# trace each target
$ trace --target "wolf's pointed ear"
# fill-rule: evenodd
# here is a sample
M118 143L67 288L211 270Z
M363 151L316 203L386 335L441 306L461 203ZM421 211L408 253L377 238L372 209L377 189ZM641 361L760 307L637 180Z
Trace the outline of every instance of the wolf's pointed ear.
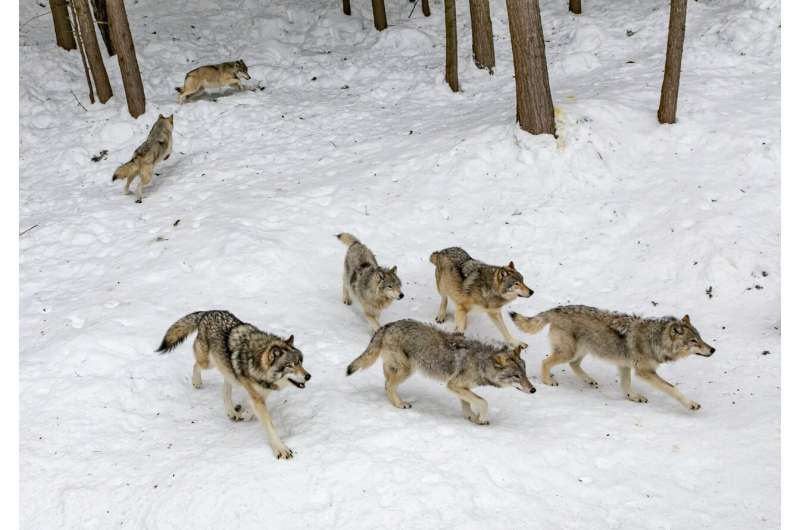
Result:
M688 314L685 314L681 320L684 324L690 324L690 318Z
M508 271L503 268L499 268L497 271L496 276L498 280L502 280L503 279L509 275Z
M513 354L518 357L520 357L523 350L524 349L522 345L517 345L513 350Z
M675 323L672 327L671 326L670 332L672 336L681 335L683 334L684 330L683 326L680 324Z
M267 366L271 365L277 355L277 350L274 346L269 348L261 353L261 362L262 366Z
M390 268L389 272L393 274L396 274L397 270L397 266L394 266Z
M508 357L504 354L497 354L492 357L494 363L496 367L501 368L506 366L508 362Z
M163 114L159 114L159 118L161 119L165 119L165 115L164 117Z
M294 338L293 334L292 336L291 334L286 340L285 342L290 346L293 346Z
M508 265L508 269L509 268L513 270L516 270L514 265L513 261L510 261Z

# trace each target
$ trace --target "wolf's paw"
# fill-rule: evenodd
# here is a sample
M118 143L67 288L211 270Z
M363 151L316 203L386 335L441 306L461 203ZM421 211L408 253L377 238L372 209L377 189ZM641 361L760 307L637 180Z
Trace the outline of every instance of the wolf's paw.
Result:
M346 305L352 305L352 300L348 299L343 299L343 304Z
M689 401L686 405L689 410L691 410L695 411L700 409L701 407L702 406L698 403L693 401Z
M395 407L402 409L408 409L412 408L412 404L408 402L403 401L399 401L399 402L394 404Z
M437 315L435 318L435 322L439 323L440 324L444 323L446 320L446 316L441 316Z
M202 381L194 381L193 379L192 384L193 388L197 389L201 389L203 386L203 385Z
M599 388L599 383L595 380L593 378L589 378L584 380L586 383L588 385L593 388Z
M228 417L233 421L249 421L254 418L254 414L247 408L240 404L237 404L232 410L228 412Z
M137 199L135 202L135 203L140 204L143 202L142 199Z
M626 394L627 399L628 399L634 402L641 403L647 403L648 399L644 396L640 394L633 393L630 393Z
M272 447L272 449L274 454L277 459L290 459L293 457L293 453L291 449L282 444Z
M543 380L541 381L546 385L550 386L555 387L559 386L559 384L551 375L550 377L541 379Z
M474 414L467 415L467 419L471 422L477 425L489 425L489 421L485 419L481 419L478 415Z

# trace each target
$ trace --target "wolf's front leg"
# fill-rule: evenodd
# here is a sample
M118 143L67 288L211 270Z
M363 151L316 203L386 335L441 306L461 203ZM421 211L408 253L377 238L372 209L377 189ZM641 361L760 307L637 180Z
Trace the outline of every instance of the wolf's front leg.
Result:
M375 315L368 313L365 314L365 315L368 322L373 332L375 332L381 327L379 322L378 319L379 315Z
M624 393L629 400L640 403L647 403L648 401L646 397L633 391L631 387L631 371L630 367L619 367L620 382Z
M643 370L637 369L636 375L641 378L656 388L671 396L678 401L684 406L690 410L697 410L701 408L700 404L689 399L685 396L670 383L662 378L653 370Z
M276 458L281 459L289 459L293 457L293 452L281 441L273 424L269 413L265 403L265 398L256 390L252 388L247 388L253 410L265 429L268 436L270 445Z
M485 400L468 389L460 386L451 381L447 383L447 388L452 392L458 396L462 403L462 411L468 420L479 425L488 425L488 405ZM473 413L473 407L479 412Z
M503 320L501 312L499 310L487 312L490 318L508 343L515 347L520 346L523 348L527 348L527 344L513 337L508 330Z
M456 326L456 331L460 333L464 333L466 329L467 323L467 314L468 310L463 306L457 303L456 304L454 317Z
M435 319L436 323L444 323L446 319L446 313L448 302L448 297L445 295L441 295L441 300L437 315Z
M350 294L348 283L348 276L345 270L345 272L343 275L342 299L342 300L345 305L352 305L352 300Z

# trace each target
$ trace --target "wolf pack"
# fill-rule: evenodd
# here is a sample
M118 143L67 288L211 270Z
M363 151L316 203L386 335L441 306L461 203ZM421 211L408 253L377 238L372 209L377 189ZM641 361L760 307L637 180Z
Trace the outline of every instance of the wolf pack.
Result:
M365 350L346 367L347 377L370 367L382 358L386 396L392 405L403 410L413 406L398 395L398 387L416 371L442 382L459 400L464 418L477 425L489 424L487 401L472 390L477 386L511 387L528 394L537 392L528 376L522 353L528 345L511 334L505 322L502 308L518 298L530 298L533 294L512 260L506 265L491 265L474 258L461 248L453 247L433 252L429 258L435 269L435 285L441 299L434 321L440 325L446 321L449 302L453 305L455 331L449 332L435 325L407 318L381 325L380 314L404 295L397 267L381 267L372 251L352 234L342 233L336 236L346 247L342 280L342 302L348 306L357 301L373 334ZM581 305L565 305L529 317L509 310L510 319L520 331L534 335L549 326L550 353L541 362L540 379L543 384L557 387L552 368L567 363L577 377L591 387L598 387L598 382L581 367L583 358L590 353L617 366L623 395L635 403L646 403L648 398L631 388L631 373L694 412L701 407L656 373L660 365L693 355L710 357L716 350L703 340L687 315L680 319L671 316L648 318ZM226 310L190 312L169 327L157 351L163 353L173 350L195 331L192 386L202 388L202 371L214 367L223 375L223 402L226 414L233 422L257 418L265 429L271 449L278 459L291 459L294 453L281 440L265 402L270 393L291 386L303 390L312 376L303 366L304 357L293 336L284 338L242 321ZM150 184L155 166L171 154L173 117L160 115L143 144L137 148L131 160L117 169L112 180L126 179L125 190L128 194L133 178L140 176L136 202L141 202L143 188ZM244 90L243 80L251 79L242 60L197 68L186 75L183 88L178 88L180 104L208 89L228 87ZM484 312L498 330L504 342L488 342L465 336L468 314L474 310ZM243 387L250 406L233 403L233 386Z

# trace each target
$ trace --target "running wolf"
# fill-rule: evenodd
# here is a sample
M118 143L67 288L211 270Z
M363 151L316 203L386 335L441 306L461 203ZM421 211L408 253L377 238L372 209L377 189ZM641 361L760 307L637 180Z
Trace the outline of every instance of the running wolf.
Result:
M160 114L158 119L152 127L147 138L135 151L131 160L117 168L112 178L112 182L121 179L126 179L124 191L127 195L130 191L130 186L134 178L138 175L140 179L137 191L137 203L142 203L143 194L143 188L150 184L156 164L168 159L171 153L172 147L173 115L166 117Z
M353 297L360 303L367 319L374 332L380 327L379 319L380 313L388 307L392 302L403 298L401 281L397 274L397 267L385 268L379 266L373 253L353 235L346 233L342 233L335 236L348 247L344 263L343 286L343 304L350 305Z
M519 329L534 335L550 324L549 335L552 352L541 364L541 381L547 385L558 386L550 372L553 366L568 362L574 373L585 382L594 387L599 384L580 367L583 356L590 353L616 364L619 370L622 389L629 400L646 404L647 398L631 390L631 369L636 370L636 375L654 387L668 394L690 410L700 410L700 404L687 398L672 385L657 374L656 370L661 363L670 362L695 354L708 358L715 352L714 348L702 340L698 331L691 323L688 314L679 320L673 317L647 318L578 305L556 307L532 317L526 317L511 311L510 316Z
M387 323L375 333L366 350L347 367L348 376L359 370L368 368L382 355L385 379L385 391L390 402L396 407L404 409L410 408L411 404L399 398L396 392L397 386L407 379L416 368L431 377L446 382L448 389L460 399L464 417L475 424L488 425L488 406L486 400L469 390L476 386L513 387L523 392L532 393L536 391L526 375L525 362L520 358L521 347L497 346L466 338L460 333L447 333L434 326L408 319Z
M467 329L467 313L474 307L486 312L506 341L515 346L528 346L511 335L502 319L501 308L519 296L529 298L534 292L524 284L523 276L516 270L513 261L506 266L498 266L488 265L472 258L466 251L456 246L431 253L430 260L436 267L435 275L437 289L442 298L436 319L439 324L445 321L449 296L455 304L455 314L456 330L462 333Z
M193 346L195 358L192 379L193 386L199 389L202 385L201 370L210 368L211 362L224 376L223 399L227 415L232 420L252 419L252 413L240 405L234 405L232 399L232 384L241 385L248 394L252 409L266 430L271 448L277 458L292 458L293 452L283 444L277 433L266 405L266 398L271 391L282 389L290 383L301 390L312 376L303 367L303 353L293 345L294 338L282 339L241 321L229 311L194 311L175 322L167 331L157 352L165 353L173 349L196 329L197 335Z
M205 65L192 70L186 74L183 87L176 87L179 103L184 103L186 99L206 89L232 87L237 90L243 90L241 81L250 79L248 69L243 60L212 65Z

